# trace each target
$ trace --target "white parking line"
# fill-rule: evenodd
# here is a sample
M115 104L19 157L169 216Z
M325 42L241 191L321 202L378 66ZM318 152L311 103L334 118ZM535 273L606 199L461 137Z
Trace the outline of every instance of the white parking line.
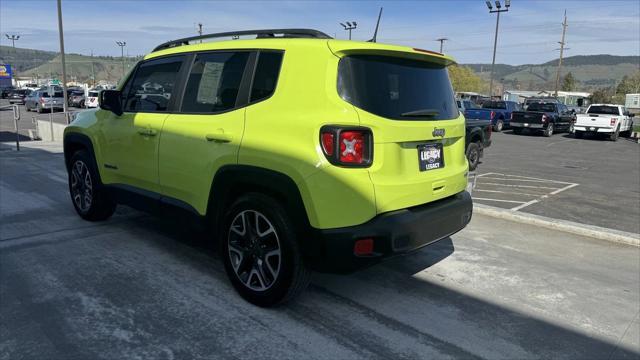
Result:
M539 203L553 195L555 195L580 185L575 183L524 176L490 172L476 176L477 180L476 186L473 191L476 192L481 192L486 196L491 196L491 194L506 198L477 197L473 196L474 200L505 203L518 204L509 210L517 211L534 204ZM507 199L510 195L533 198L528 201L520 201ZM522 192L518 189L530 189L539 191L543 194L534 194ZM501 190L483 189L482 186L499 186Z
M529 188L544 189L557 190L560 188L552 187L533 186L529 185L512 185L508 184L492 183L479 183L482 185L494 185L506 187L514 187Z
M502 202L513 203L524 204L526 203L521 201L505 200L498 199L484 198L480 198L476 197L475 200L480 200L491 201Z

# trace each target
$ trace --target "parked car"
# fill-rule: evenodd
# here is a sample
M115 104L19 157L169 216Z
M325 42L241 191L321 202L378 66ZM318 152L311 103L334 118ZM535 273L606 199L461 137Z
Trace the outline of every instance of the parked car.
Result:
M25 107L27 111L36 111L39 113L53 111L57 109L62 110L64 107L64 100L63 91L55 92L53 97L49 96L48 91L38 90L32 92L25 99Z
M466 119L466 133L465 138L466 154L469 164L469 170L472 171L476 169L484 153L484 149L491 145L492 124L490 120L472 119Z
M8 96L8 100L10 104L19 104L24 105L25 103L25 99L31 92L31 90L23 89L19 89L17 90L13 90Z
M560 103L557 98L553 97L539 97L535 98L526 98L523 104L523 110L525 111L527 110L529 105L535 103Z
M88 108L94 108L98 107L99 103L98 99L100 91L90 90L86 99L85 103L85 107Z
M465 110L465 117L469 119L490 120L494 131L500 132L501 131L510 124L511 113L514 111L522 111L522 107L519 103L511 101L497 101L494 100L490 101L485 101L480 108Z
M458 99L456 101L458 109L462 114L465 114L465 111L469 109L476 109L480 107L472 101L470 100Z
M555 132L566 131L570 131L576 117L576 113L568 109L566 105L556 102L536 102L530 104L525 112L520 111L512 112L512 117L510 123L511 128L515 134L520 134L524 129L534 131L542 131L544 136L548 137L552 136Z
M84 108L85 100L85 94L84 90L75 90L70 93L68 97L68 106L73 107L77 107Z
M611 104L593 104L588 107L585 114L581 114L577 115L575 123L573 125L573 133L576 138L582 138L585 133L598 134L603 134L608 136L610 140L615 141L619 138L620 133L631 133L633 122L632 118L634 115L629 113L624 106Z
M79 216L90 221L107 220L120 202L148 210L158 207L186 212L210 230L212 240L219 239L220 254L232 285L248 302L267 307L291 299L308 284L311 270L345 273L369 266L389 257L413 251L459 231L471 220L473 202L466 190L468 169L464 145L464 117L458 112L446 67L454 62L449 56L412 48L378 43L335 40L317 30L254 30L255 39L231 40L232 33L204 35L197 40L224 37L230 40L189 45L190 38L164 43L140 61L118 89L101 91L99 110L80 112L64 133L64 151L72 202Z
M4 87L0 87L0 98L5 99L7 98L12 91L16 90L14 86L2 86Z

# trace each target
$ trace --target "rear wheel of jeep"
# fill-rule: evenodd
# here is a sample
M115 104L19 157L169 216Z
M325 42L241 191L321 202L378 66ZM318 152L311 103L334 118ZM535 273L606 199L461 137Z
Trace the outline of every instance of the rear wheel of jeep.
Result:
M100 182L98 173L93 165L93 160L87 151L81 149L72 156L68 173L69 181L69 189L73 205L80 217L89 221L99 221L107 219L115 212L116 204L111 198Z
M271 197L256 193L251 193L242 196L233 203L226 213L221 235L221 252L227 274L236 291L246 300L258 306L267 307L283 303L293 298L305 289L310 280L311 272L305 267L297 241L295 227L283 207Z

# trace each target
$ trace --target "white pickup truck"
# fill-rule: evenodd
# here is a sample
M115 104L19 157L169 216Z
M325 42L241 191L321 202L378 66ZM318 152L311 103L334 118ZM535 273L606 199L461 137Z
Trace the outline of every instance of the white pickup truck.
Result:
M632 129L632 120L633 114L628 113L624 106L608 104L591 104L584 114L578 114L572 128L575 138L582 138L584 133L603 134L608 135L610 140L615 141L617 140L621 132L630 133Z

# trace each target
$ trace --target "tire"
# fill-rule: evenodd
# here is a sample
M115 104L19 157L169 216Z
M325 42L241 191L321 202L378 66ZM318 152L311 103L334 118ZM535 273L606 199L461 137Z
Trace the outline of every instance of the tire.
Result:
M610 134L609 136L609 140L614 142L618 140L620 133L620 127L619 124L615 131Z
M500 132L502 131L504 127L504 123L502 119L499 119L493 127L493 130L496 132Z
M553 123L549 123L547 127L543 132L543 135L546 137L550 137L553 135L554 131L554 127Z
M582 139L584 134L582 131L574 131L574 138L578 139Z
M514 134L521 135L523 131L522 132L522 128L514 128L512 129Z
M41 114L43 113L43 109L38 105L36 111L37 109L37 113Z
M95 167L93 159L86 150L81 150L73 154L71 158L68 175L69 190L72 202L76 211L81 218L90 221L100 221L108 219L115 211L116 204L102 185Z
M86 101L82 100L81 101L79 104L79 108L85 108L85 102Z
M257 193L249 193L237 199L226 211L220 237L220 246L226 272L235 290L247 301L257 306L268 307L282 304L294 298L304 290L310 281L311 271L305 267L297 241L295 225L281 205L271 197Z
M480 147L478 143L475 142L471 142L467 147L466 152L466 156L468 160L469 164L469 170L472 171L476 169L478 164L479 164L480 154Z

